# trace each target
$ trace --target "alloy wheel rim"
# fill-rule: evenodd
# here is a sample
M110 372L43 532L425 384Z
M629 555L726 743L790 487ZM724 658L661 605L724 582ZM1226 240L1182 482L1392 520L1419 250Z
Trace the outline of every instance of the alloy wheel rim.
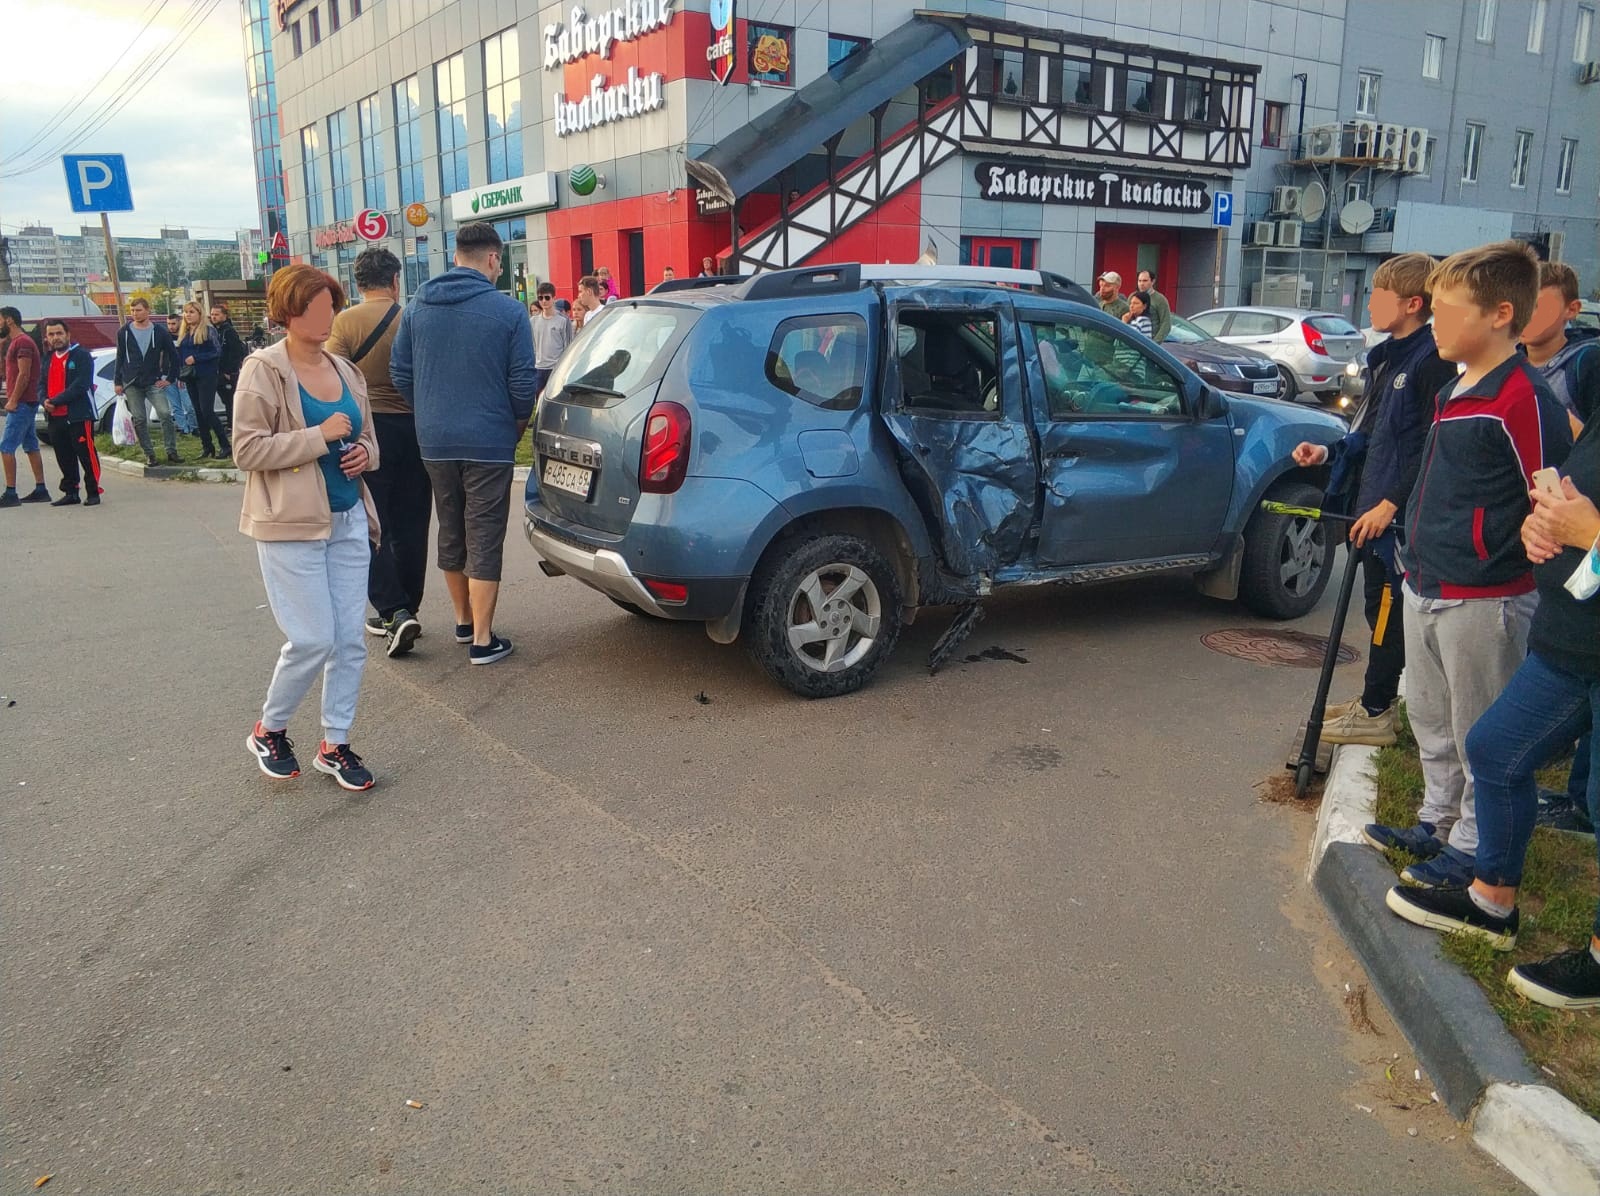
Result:
M836 561L813 570L796 586L787 605L787 637L792 652L808 669L825 674L842 672L860 662L873 649L881 629L882 603L878 588L868 574L856 566Z
M1325 545L1325 530L1319 521L1306 518L1295 518L1286 526L1282 540L1280 556L1280 582L1286 592L1296 598L1302 597L1311 591L1320 574Z

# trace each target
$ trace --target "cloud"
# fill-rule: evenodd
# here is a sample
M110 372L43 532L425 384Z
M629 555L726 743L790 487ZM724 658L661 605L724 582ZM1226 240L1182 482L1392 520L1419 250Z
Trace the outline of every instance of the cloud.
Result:
M52 152L44 166L20 177L0 179L0 207L6 232L26 223L47 224L64 233L97 220L71 212L59 152L121 152L127 158L136 211L112 216L114 233L154 236L160 227L185 227L198 236L231 237L236 229L259 225L248 118L240 5L231 0L146 0L145 4L99 0L7 0L5 63L6 101L0 119L0 173ZM136 93L119 112L72 150L58 148L67 133L109 100L127 97L130 89ZM184 44L158 71L139 73L134 69L173 39L198 9L211 9ZM93 89L75 113L25 154L16 154L64 107L84 96L86 87Z

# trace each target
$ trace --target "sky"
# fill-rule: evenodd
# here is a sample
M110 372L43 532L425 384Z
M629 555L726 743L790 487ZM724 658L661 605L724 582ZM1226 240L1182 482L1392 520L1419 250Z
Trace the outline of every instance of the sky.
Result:
M12 234L25 224L51 225L58 233L76 233L80 224L98 224L97 217L71 213L60 154L118 151L126 156L136 210L111 216L113 234L156 235L160 227L185 227L197 236L231 238L236 230L259 225L247 113L240 0L7 0L5 0L5 35L0 47L0 229ZM111 100L128 100L118 113L75 146L61 146L67 134ZM209 7L211 11L164 66L154 71L148 55L171 44L185 23ZM62 109L82 99L82 105L31 149L24 148ZM44 166L19 177L5 176L41 158Z

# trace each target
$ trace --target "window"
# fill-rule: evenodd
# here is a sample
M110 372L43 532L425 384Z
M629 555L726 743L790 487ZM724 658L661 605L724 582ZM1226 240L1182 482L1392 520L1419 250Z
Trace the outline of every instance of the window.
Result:
M792 51L794 31L792 27L751 22L747 25L749 62L749 78L754 81L782 86L791 86L793 77Z
M1569 194L1571 189L1574 162L1578 143L1574 138L1562 138L1555 191L1559 194Z
M320 156L321 152L321 137L317 125L309 125L301 129L302 178L306 205L306 219L308 227L317 227L325 222L324 198L322 193Z
M1284 143L1284 129L1287 105L1280 102L1264 101L1263 108L1261 146L1266 147L1282 147Z
M336 222L352 219L354 215L353 200L353 187L347 151L345 112L341 110L329 115L327 119L329 172L333 201L333 218Z
M867 325L858 315L843 314L801 317L787 320L778 325L766 358L766 377L774 386L810 404L827 409L848 410L858 406L863 391L866 372Z
M470 185L467 144L464 57L458 53L434 66L441 194L446 196L453 192L467 189Z
M297 20L290 28L293 56L297 58L303 54L304 47L301 23Z
M1124 107L1125 111L1147 114L1155 113L1155 91L1153 74L1149 70L1129 69L1126 76L1126 97Z
M1119 333L1091 323L1066 318L1053 322L1029 322L1024 328L1034 342L1030 355L1036 358L1043 380L1047 405L1052 419L1078 419L1088 416L1172 418L1182 412L1179 382L1149 352L1150 342L1134 331Z
M660 376L672 357L666 347L675 345L699 316L688 308L629 306L607 311L606 317L590 326L561 359L548 380L545 393L553 396L574 383L587 388L631 394Z
M484 41L484 59L486 138L489 182L497 182L520 176L523 172L522 119L517 31L514 27Z
M1361 71L1357 75L1356 112L1357 116L1375 117L1377 112L1381 75L1374 72Z
M1417 176L1425 178L1431 176L1433 167L1437 144L1437 137L1431 136L1426 139L1422 162Z
M1180 119L1195 123L1219 123L1220 106L1213 106L1214 93L1212 81L1197 79L1184 79L1182 83L1182 111L1174 115Z
M1542 53L1543 36L1548 4L1548 0L1531 0L1527 45L1527 52L1534 54Z
M350 15L352 19L358 18L361 14L363 9L362 0L350 0Z
M420 86L418 76L414 75L393 85L392 92L396 138L396 157L400 203L401 208L425 200L420 126L421 120Z
M1427 34L1425 38L1422 71L1423 79L1438 81L1441 77L1443 52L1446 39L1441 35Z
M313 46L319 44L322 38L320 12L317 8L312 8L309 13L309 21L310 41Z
M1353 203L1368 200L1368 183L1366 179L1359 178L1347 181L1344 190L1345 198L1343 202L1347 205Z
M1510 185L1514 188L1520 189L1526 186L1530 156L1534 134L1527 130L1519 130L1516 135L1510 181Z
M1467 122L1461 180L1465 183L1476 183L1478 179L1483 138L1485 127L1482 123Z
M1211 336L1221 336L1228 321L1230 314L1227 310L1203 313L1190 317L1189 321Z
M339 4L339 0L328 0L328 6L330 33L338 31L341 26L341 16Z
M830 33L828 39L828 68L831 69L857 52L871 45L870 38L834 34Z
M999 376L996 368L997 322L990 313L916 310L902 310L897 316L894 348L898 367L901 406L921 414L960 419L998 419L1001 413Z
M1024 93L1025 58L1022 50L997 48L992 51L989 78L989 92L993 97L1021 102L1027 98Z
M1479 0L1478 16L1476 31L1476 39L1480 42L1493 42L1497 4L1497 0Z
M1246 311L1236 311L1226 334L1233 337L1248 336L1264 337L1274 335L1288 328L1291 321L1286 318L1262 312Z
M1070 58L1062 59L1060 102L1071 105L1100 106L1094 91L1092 66L1089 62Z
M357 109L363 184L363 202L365 207L382 210L387 208L382 135L382 106L379 94L375 93L359 101Z
M1582 65L1588 61L1594 14L1594 8L1587 6L1580 6L1577 11L1577 18L1574 41L1573 61Z

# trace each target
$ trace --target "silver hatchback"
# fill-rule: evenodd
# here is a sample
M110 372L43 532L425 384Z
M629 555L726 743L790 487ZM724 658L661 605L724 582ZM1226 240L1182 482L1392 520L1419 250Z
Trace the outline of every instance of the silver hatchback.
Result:
M1307 391L1320 399L1360 389L1360 357L1366 347L1361 331L1343 317L1329 312L1260 306L1216 307L1189 317L1190 321L1221 341L1253 349L1275 360L1293 398Z

